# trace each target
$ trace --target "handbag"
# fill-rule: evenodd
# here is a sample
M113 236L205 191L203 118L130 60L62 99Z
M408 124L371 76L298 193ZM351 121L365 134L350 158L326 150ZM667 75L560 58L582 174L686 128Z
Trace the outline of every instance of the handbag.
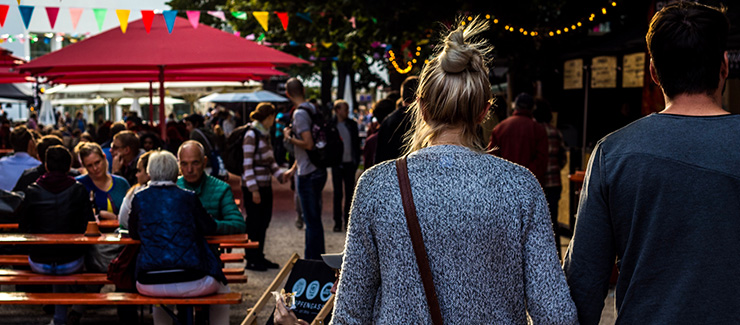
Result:
M442 315L434 285L431 271L423 240L423 238L417 216L410 184L408 173L406 157L402 157L396 160L397 175L403 204L404 211L415 255L422 281L433 324L438 325L443 325L443 320Z
M124 248L118 256L112 260L108 267L107 275L107 279L113 282L116 287L121 290L136 290L136 281L135 277L136 261L140 248L140 244L128 244Z

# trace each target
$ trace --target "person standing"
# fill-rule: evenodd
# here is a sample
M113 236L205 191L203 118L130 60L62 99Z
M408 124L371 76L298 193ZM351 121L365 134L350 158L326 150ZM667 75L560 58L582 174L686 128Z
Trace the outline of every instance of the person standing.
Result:
M682 1L665 6L652 18L646 37L650 58L650 75L663 91L665 107L661 112L646 116L603 138L596 145L589 161L579 205L574 237L567 251L564 268L581 324L598 324L609 286L609 280L615 261L619 270L616 286L617 324L735 324L740 316L740 300L736 298L740 287L737 276L740 271L740 217L740 136L740 116L730 114L722 108L722 94L730 69L726 45L730 26L724 10L688 1Z
M360 157L360 144L358 127L357 122L349 118L349 104L343 100L338 100L334 102L334 120L337 126L343 145L343 153L342 162L338 165L332 167L333 200L334 232L340 232L343 230L342 225L347 226L349 218L349 213L355 186L356 171L359 165ZM344 207L341 205L344 198Z
M532 96L526 93L520 93L514 101L514 114L495 126L492 132L488 148L495 155L528 168L536 177L543 185L548 156L548 140L544 127L536 122L533 118L532 111L534 107L534 100Z
M251 240L259 242L259 248L245 251L246 268L252 270L263 271L269 268L278 268L279 265L265 258L264 251L266 232L272 217L273 195L270 178L274 177L282 182L286 181L284 175L286 170L279 168L274 158L269 130L275 122L276 112L275 107L269 103L260 103L250 115L252 122L250 128L244 133L243 146L244 161L242 179L242 188L244 206L247 214L246 225L248 236Z
M383 120L378 131L378 137L374 161L375 164L388 160L395 159L401 157L407 146L407 142L404 137L410 129L412 124L412 118L409 109L416 99L416 92L419 82L418 77L414 76L410 76L404 80L401 86L401 101L394 111Z
M414 124L409 138L411 142L405 157L413 202L430 271L442 320L448 323L484 324L526 324L530 318L533 324L577 324L577 316L555 249L545 197L536 179L525 168L486 153L484 144L476 129L491 106L492 95L486 59L493 47L476 37L487 28L487 21L478 18L456 28L445 37L443 47L424 66L420 76L417 100L411 107ZM350 215L351 221L347 237L332 319L332 324L432 324L432 318L417 264L407 221L399 185L400 174L395 161L388 161L375 166L360 177Z
M317 108L305 99L305 91L302 82L296 78L290 78L286 83L286 95L296 107L292 121L291 126L284 128L285 140L294 147L296 160L287 175L297 174L297 190L305 223L306 234L305 239L305 259L320 259L325 250L324 235L321 217L322 207L322 192L327 179L327 173L326 168L318 167L311 163L307 151L314 149L314 140L311 133L312 123L311 116L317 114Z

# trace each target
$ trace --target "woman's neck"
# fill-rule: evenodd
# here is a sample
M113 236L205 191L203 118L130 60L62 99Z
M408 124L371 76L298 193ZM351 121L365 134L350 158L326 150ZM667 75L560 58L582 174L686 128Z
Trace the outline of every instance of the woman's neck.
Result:
M463 142L461 141L462 137L462 128L450 128L444 130L430 141L430 146L439 145L457 145L462 146Z

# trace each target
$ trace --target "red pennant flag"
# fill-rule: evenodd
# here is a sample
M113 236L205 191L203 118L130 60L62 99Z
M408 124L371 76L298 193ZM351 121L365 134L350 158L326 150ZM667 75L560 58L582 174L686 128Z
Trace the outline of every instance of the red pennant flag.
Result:
M289 19L287 12L275 12L278 17L280 20L285 31L286 29L287 31Z
M56 7L46 7L46 10L50 25L52 29L54 29L58 14L60 8Z
M141 10L142 18L147 33L149 33L151 28L152 23L154 14L153 10Z
M9 5L0 5L0 27L4 27L4 25L7 15L9 9Z

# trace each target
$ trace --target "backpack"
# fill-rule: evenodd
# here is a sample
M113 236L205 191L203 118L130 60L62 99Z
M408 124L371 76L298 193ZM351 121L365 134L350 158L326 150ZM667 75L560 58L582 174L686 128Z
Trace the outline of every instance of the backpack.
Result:
M208 158L210 165L209 167L211 168L210 175L215 177L221 180L226 180L228 176L227 171L224 166L224 162L218 149L211 144L207 136L201 130L196 128L195 130L201 135L210 149L210 152L208 152L208 148L204 148L207 152L205 153Z
M233 130L227 139L223 155L225 168L232 173L241 176L243 173L243 165L244 159L243 144L244 138L248 130L252 129L255 133L256 140L254 156L256 156L261 136L260 132L254 128L249 123Z
M320 108L316 108L316 113L313 113L310 109L300 106L296 109L303 109L308 113L312 121L311 132L314 143L314 148L307 151L310 162L317 167L324 168L339 165L342 161L343 152L344 146L335 122L331 117L330 111L324 111Z

